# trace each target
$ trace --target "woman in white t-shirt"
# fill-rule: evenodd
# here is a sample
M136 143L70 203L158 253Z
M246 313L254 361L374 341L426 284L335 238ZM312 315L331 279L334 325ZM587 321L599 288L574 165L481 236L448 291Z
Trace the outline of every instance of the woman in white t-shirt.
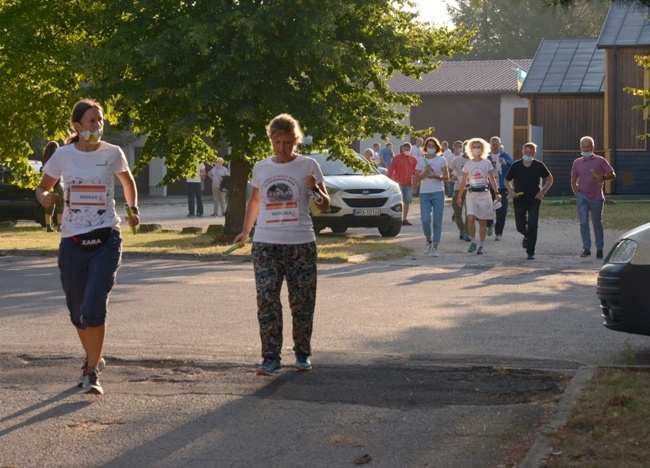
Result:
M463 175L458 194L457 202L461 207L463 191L467 189L466 204L467 221L471 242L468 252L472 254L475 250L479 255L484 254L484 243L487 231L487 220L494 219L495 211L488 183L493 187L498 187L493 172L493 167L487 157L490 147L486 140L479 138L474 138L467 141L465 150L471 159L465 163L462 169ZM479 221L479 239L477 239L475 222ZM500 201L500 196L497 192L495 201Z
M115 210L114 193L114 176L118 175L124 191L124 196L134 215L127 222L132 228L139 224L136 185L123 152L118 146L101 141L104 121L101 106L93 100L85 99L75 104L71 118L71 133L64 146L58 149L43 167L43 178L36 192L36 197L46 210L61 200L59 195L52 191L55 184L61 177L64 182L64 207L61 225L62 240L59 249L58 264L71 320L76 329L86 355L82 374L77 383L85 393L104 394L98 377L105 364L102 353L106 329L106 311L110 292L115 283L117 270L121 261L121 251L120 219Z
M221 216L225 216L226 208L226 201L227 191L226 189L222 190L221 185L224 176L230 176L229 170L224 165L224 158L218 157L212 170L208 173L208 177L212 180L212 190L214 202L214 207L212 216L218 216L218 210L221 209Z
M257 295L258 314L263 362L257 370L257 375L270 375L281 368L282 332L282 308L280 295L282 284L286 277L293 320L293 336L296 361L295 368L299 371L310 371L311 339L316 292L317 270L317 255L314 230L309 211L310 198L314 199L317 208L325 212L329 207L329 199L320 167L314 159L296 154L295 150L304 137L298 121L288 114L282 114L275 117L268 125L267 130L275 155L254 165L251 182L252 192L248 203L242 232L236 236L234 242L242 244L246 240L256 220L252 249Z
M435 137L428 137L424 144L425 155L417 161L415 181L420 185L420 208L423 230L426 241L423 254L438 257L437 249L441 238L443 216L445 196L444 189L444 182L449 180L449 175L447 161L441 154L441 145ZM433 240L432 235L432 212L433 214Z

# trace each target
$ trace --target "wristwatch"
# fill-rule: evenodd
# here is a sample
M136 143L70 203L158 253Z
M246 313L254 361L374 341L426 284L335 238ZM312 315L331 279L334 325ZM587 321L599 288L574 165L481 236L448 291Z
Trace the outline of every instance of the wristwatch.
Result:
M139 215L139 210L137 206L130 206L132 214Z

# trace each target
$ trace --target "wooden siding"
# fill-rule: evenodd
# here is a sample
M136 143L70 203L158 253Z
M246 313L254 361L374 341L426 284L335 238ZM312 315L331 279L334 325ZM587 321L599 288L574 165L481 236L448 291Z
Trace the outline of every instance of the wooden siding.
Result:
M554 182L548 194L554 196L573 196L571 188L571 179L570 175L573 162L576 158L580 156L579 150L575 150L570 152L563 152L547 153L545 150L543 161L553 176Z
M642 88L644 84L644 75L643 68L638 66L634 59L634 55L648 54L648 49L632 48L634 49L608 49L606 58L608 78L608 88L609 110L614 111L615 115L610 116L610 124L616 129L615 140L608 143L617 149L645 149L645 142L636 137L643 133L644 125L643 110L632 108L642 104L642 98L624 91L624 87Z
M413 128L417 130L429 127L435 127L433 135L441 141L446 140L451 143L456 140L464 140L474 137L489 139L492 135L500 135L500 94L455 94L451 95L421 95L421 104L411 108L410 121Z
M572 151L579 150L579 144L580 138L586 135L592 136L596 142L596 146L602 145L604 134L604 98L599 96L589 97L536 97L532 100L531 107L532 111L531 124L543 127L544 137L543 147L545 152L550 151Z
M646 195L650 195L650 153L641 154L638 152L617 152L615 172L618 176L614 182L613 191L617 194L628 195L633 194Z

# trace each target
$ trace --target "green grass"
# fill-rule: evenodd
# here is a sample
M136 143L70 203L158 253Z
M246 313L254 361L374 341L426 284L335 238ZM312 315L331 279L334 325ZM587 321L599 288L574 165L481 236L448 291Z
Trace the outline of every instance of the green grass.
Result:
M190 234L182 234L178 231L162 231L132 234L129 229L122 229L123 249L128 252L152 256L162 256L166 254L183 254L202 257L219 254L228 247L229 243L218 242L214 236L206 233ZM340 262L345 262L349 256L371 252L384 251L389 252L381 258L390 258L401 257L409 254L411 249L379 240L359 238L350 235L346 236L327 235L317 237L319 259L327 261ZM0 252L37 251L54 254L58 249L60 238L59 233L47 233L43 228L36 226L19 226L11 230L0 231ZM250 254L251 245L247 245L235 252L238 254Z
M603 223L607 229L621 230L625 231L650 221L650 203L640 200L636 201L623 199L619 199L613 204L606 204L603 213ZM578 222L577 208L575 204L570 204L568 198L554 197L547 197L540 211L540 219L557 219ZM556 205L553 203L561 200L563 205Z
M628 369L598 368L593 378L582 391L577 404L565 428L555 434L557 443L549 460L548 466L569 467L614 467L648 466L650 458L650 391L650 369Z

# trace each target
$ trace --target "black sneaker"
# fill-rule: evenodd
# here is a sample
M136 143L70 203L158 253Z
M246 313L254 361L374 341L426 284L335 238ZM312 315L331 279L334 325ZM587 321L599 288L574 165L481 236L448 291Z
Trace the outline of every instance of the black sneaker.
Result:
M92 394L103 395L104 393L103 389L99 380L99 375L102 373L96 368L89 368L86 372L83 387L83 392L87 394Z
M527 256L527 260L533 260L535 259L535 255L533 254L528 254Z
M596 258L598 259L602 259L603 257L603 250L601 249L597 249Z
M522 240L522 248L527 249L528 247L528 240L525 236Z
M202 217L203 215L203 213L199 213L201 214L196 214L196 217Z
M190 214L187 215L188 218L192 218L196 215L190 213Z
M591 256L591 251L588 249L584 249L580 256L582 258L583 258Z

